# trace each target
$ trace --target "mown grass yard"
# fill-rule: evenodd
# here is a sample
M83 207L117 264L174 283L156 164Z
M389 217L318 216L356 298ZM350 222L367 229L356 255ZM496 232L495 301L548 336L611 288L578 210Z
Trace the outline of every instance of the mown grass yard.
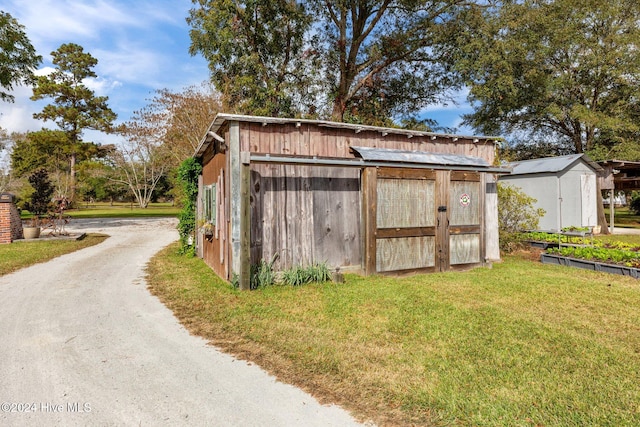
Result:
M113 204L104 202L93 203L83 202L78 202L76 208L65 211L65 215L74 218L122 218L145 217L165 217L169 216L173 217L177 216L181 208L170 203L152 203L146 208L140 208L137 204L133 203L114 202ZM31 214L27 211L22 211L22 218L26 220L31 218Z
M324 401L340 404L362 420L371 420L380 425L543 426L640 426L640 283L636 279L542 264L527 255L510 256L490 269L477 269L469 272L423 275L401 278L347 276L344 284L316 284L296 288L276 286L249 292L238 292L216 277L201 260L177 255L177 246L170 246L153 259L149 267L149 286L192 333L206 337L217 347L257 363L276 375L280 380L301 386Z
M109 236L96 234L90 234L81 240L47 240L43 239L29 242L23 241L0 245L0 275L7 274L17 270L37 263L44 262L64 254L98 244L105 240Z

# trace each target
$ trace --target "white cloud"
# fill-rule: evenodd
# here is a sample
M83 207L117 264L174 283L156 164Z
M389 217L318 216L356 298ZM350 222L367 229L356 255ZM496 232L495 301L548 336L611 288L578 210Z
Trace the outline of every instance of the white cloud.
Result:
M34 74L37 76L45 76L50 74L55 71L55 68L51 67L44 67L34 71Z
M15 97L15 103L4 102L0 101L0 127L10 132L25 132L29 130L36 130L42 127L42 122L35 120L32 116L38 107L38 103L30 100L32 93L31 87L25 86L19 86L10 93Z
M118 81L108 80L103 78L97 77L99 78L88 78L83 80L83 84L88 88L94 92L98 96L102 96L107 95L114 89L121 87L122 83Z
M26 29L29 37L38 50L44 49L47 54L54 49L61 43L77 40L98 40L103 29L126 26L141 26L139 20L122 5L118 8L113 2L99 1L88 3L83 0L43 0L35 1L13 0L6 7Z

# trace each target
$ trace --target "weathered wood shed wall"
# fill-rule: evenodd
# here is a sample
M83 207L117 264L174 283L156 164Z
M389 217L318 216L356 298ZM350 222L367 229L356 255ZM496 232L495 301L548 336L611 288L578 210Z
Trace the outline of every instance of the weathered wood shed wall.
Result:
M249 264L276 258L276 268L282 269L317 262L325 262L332 268L349 269L365 273L434 270L482 264L499 258L497 235L497 199L494 192L496 174L505 171L493 167L496 143L492 138L469 137L318 121L230 115L220 114L214 121L196 153L203 163L202 186L222 183L224 192L216 202L222 206L224 223L216 225L226 232L198 238L199 252L210 266L224 279L248 270ZM440 154L433 164L410 161L368 161L358 152L371 148L379 154L401 154L410 158L414 152ZM475 164L453 164L460 160L472 159Z

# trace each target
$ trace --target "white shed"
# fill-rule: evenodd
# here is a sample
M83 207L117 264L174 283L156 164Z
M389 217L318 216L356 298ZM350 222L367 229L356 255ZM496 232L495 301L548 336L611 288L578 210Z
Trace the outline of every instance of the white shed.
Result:
M603 171L602 167L595 163L586 154L575 154L573 155L535 159L510 163L506 166L513 168L511 174L500 178L499 182L519 187L526 194L537 200L534 207L544 209L546 213L540 220L539 228L543 230L557 230L571 226L590 227L598 225L597 206L598 201L597 192L597 174Z

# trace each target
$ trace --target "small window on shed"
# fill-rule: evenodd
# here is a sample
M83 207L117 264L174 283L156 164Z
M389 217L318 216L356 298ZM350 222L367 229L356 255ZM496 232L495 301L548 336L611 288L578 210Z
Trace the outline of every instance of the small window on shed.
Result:
M203 208L204 220L208 223L215 225L216 223L216 189L217 184L216 183L204 186L203 203Z

